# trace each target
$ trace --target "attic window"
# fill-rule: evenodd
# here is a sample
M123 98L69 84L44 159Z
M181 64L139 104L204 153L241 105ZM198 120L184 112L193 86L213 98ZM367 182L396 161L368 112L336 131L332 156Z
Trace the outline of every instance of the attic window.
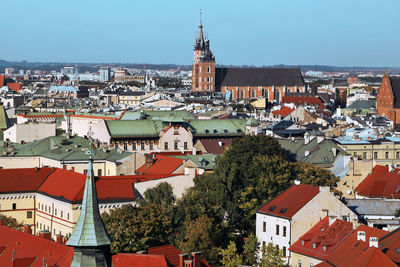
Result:
M215 133L217 133L217 130L215 129L212 131Z
M358 242L353 246L356 247L359 245L359 242Z
M400 254L400 248L395 248L397 254Z
M304 240L301 240L301 245L304 246Z
M276 208L276 206L270 206L269 209L270 211L274 211Z
M209 133L209 130L207 129L204 131L207 133Z
M280 213L284 214L287 210L287 208L281 208Z
M323 157L324 161L327 162L328 160L328 158L327 157Z
M228 130L226 129L224 129L224 133L228 133Z
M316 243L314 241L312 244L312 248L315 249L316 247Z
M323 246L323 251L326 252L326 246Z

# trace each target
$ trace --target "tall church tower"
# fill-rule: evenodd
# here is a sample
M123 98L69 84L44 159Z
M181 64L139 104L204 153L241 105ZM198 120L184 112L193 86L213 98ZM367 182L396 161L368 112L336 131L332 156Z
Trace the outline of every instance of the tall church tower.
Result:
M202 22L200 13L200 18L199 33L194 43L194 48L192 72L192 92L196 92L211 93L215 91L215 58L211 52L210 47L209 41L206 37L204 39Z

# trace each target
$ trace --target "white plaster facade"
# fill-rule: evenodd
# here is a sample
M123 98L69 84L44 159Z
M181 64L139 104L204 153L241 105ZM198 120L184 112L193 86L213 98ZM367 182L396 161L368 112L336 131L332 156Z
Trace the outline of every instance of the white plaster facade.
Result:
M26 142L26 143L34 141L48 137L55 136L56 134L56 123L28 123L26 124L15 124L8 129L4 131L3 136L3 140L12 142L17 143Z

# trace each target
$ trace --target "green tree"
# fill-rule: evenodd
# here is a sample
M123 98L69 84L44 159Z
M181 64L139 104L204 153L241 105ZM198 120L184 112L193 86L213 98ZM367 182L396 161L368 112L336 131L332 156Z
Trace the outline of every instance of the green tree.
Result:
M264 244L262 248L262 252L259 264L260 267L274 267L283 266L284 264L283 258L282 260L283 255L282 251L276 246L274 246L271 242L266 245Z
M139 201L141 206L149 204L153 204L160 205L166 207L168 207L176 202L176 197L174 196L172 187L169 183L165 182L159 184L155 187L147 189L144 193L144 200L140 201Z
M224 267L237 267L242 264L242 258L239 254L238 256L236 245L235 242L231 241L226 249L220 249L220 254L222 258L220 262Z
M244 264L251 265L252 265L256 264L257 260L257 256L259 243L258 244L257 238L254 234L250 234L250 235L247 240L243 247L243 252Z
M2 220L4 226L7 226L15 229L19 229L22 225L21 223L17 222L17 220L15 218L7 216L0 214L0 220Z
M217 262L218 256L218 248L214 246L213 242L210 236L210 232L212 231L212 226L207 216L203 215L197 219L189 222L185 222L185 232L184 239L179 242L178 246L184 253L188 253L196 251L201 251L203 256L209 261L213 267Z
M399 219L400 222L400 208L396 210L395 214L394 214L397 219Z
M151 204L142 207L134 207L131 205L125 205L120 208L113 209L108 213L103 213L102 218L105 226L109 234L113 241L111 248L113 253L124 252L129 252L146 249L150 247L171 244L174 238L173 235L172 221L165 208L159 205Z

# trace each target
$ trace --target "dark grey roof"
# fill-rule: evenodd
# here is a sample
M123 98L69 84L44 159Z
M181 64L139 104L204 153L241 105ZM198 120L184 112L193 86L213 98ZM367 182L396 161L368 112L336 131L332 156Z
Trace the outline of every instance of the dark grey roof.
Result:
M215 72L216 78L216 87L227 86L270 86L274 85L277 86L304 86L304 81L300 69L296 68L216 68Z
M400 201L394 201L379 199L346 199L346 205L352 210L356 213L360 215L381 215L394 216L395 212L400 206Z
M350 105L346 108L353 109L368 109L375 108L376 106L376 100L356 100Z
M400 108L400 77L389 77L392 89L392 90L394 97L394 108Z

